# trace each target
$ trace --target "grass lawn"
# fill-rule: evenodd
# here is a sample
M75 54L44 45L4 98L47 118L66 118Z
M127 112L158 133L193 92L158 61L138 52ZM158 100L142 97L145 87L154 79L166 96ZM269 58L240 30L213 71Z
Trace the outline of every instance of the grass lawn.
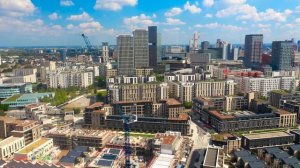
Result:
M267 129L259 130L245 131L241 131L233 132L233 134L240 136L244 134L250 134L250 132L253 133L266 133L271 132L284 131L288 129L289 128L274 128L272 129Z
M137 137L150 138L154 138L155 136L155 134L145 133L132 132L131 131L130 136ZM124 132L121 132L121 134L124 134Z
M15 95L14 95L6 99L5 102L7 102L16 101L20 96L21 98L21 94L17 94Z

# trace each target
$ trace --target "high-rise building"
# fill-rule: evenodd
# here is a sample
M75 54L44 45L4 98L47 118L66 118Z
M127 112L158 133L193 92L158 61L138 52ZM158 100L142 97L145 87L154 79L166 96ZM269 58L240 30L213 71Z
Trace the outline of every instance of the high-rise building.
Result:
M199 49L199 40L200 36L198 32L195 32L192 39L190 40L189 47L189 51L192 52L193 52Z
M120 75L125 75L129 76L134 74L134 55L133 40L133 36L129 35L119 35L117 38L117 46L118 64L118 71Z
M150 67L154 67L158 64L157 63L161 62L161 35L157 30L157 26L150 26L149 25L148 30L149 54L149 63Z
M273 70L291 70L292 68L292 59L294 54L293 43L292 41L273 41L272 46L272 66Z
M108 42L103 42L102 45L102 54L103 62L106 63L109 61L109 47Z
M143 29L137 29L133 31L134 50L134 56L135 64L135 68L148 67L149 67L149 54L148 37L148 31Z
M257 65L261 63L262 48L263 42L263 35L261 34L252 34L250 35L246 35L245 38L245 51L244 62L245 66L250 67Z
M202 50L206 50L210 47L210 43L208 41L205 41L201 42L201 48Z

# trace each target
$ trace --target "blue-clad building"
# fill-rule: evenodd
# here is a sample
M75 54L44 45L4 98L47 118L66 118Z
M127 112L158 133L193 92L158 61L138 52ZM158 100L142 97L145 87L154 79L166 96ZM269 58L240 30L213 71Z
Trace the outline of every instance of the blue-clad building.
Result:
M14 95L19 94L28 93L32 93L32 84L30 83L12 83L10 84L0 84L0 97L1 99L5 99Z
M17 94L10 97L2 101L1 100L1 104L7 104L12 108L16 108L20 107L21 108L26 106L27 105L35 103L38 103L40 99L42 99L46 97L54 98L55 94L54 92L49 92L47 93L37 93L21 94Z

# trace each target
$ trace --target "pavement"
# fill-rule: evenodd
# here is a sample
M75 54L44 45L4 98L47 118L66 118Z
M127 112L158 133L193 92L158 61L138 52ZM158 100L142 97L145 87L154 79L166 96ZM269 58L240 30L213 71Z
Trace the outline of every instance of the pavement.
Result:
M207 131L206 133L206 129L202 128L201 124L198 122L191 120L190 124L190 128L193 129L193 133L191 138L193 141L193 146L188 159L186 168L187 167L192 168L197 167L201 165L201 159L203 156L203 160L204 158L205 149L206 149L209 143L210 137L210 135Z

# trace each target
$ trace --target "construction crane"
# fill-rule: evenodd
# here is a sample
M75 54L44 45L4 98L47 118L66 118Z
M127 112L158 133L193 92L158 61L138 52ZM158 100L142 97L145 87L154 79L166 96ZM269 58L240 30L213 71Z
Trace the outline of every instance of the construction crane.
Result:
M131 164L130 159L131 153L130 136L130 124L136 122L137 122L137 115L134 115L133 113L133 109L131 105L130 111L127 115L123 110L121 105L118 105L119 112L121 113L123 119L124 129L124 142L125 160L125 168L131 168ZM136 107L136 104L133 104L134 107ZM135 109L136 111L136 108Z
M86 46L89 51L91 51L92 47L93 48L90 41L86 35L84 34L82 34L82 36L85 42Z

